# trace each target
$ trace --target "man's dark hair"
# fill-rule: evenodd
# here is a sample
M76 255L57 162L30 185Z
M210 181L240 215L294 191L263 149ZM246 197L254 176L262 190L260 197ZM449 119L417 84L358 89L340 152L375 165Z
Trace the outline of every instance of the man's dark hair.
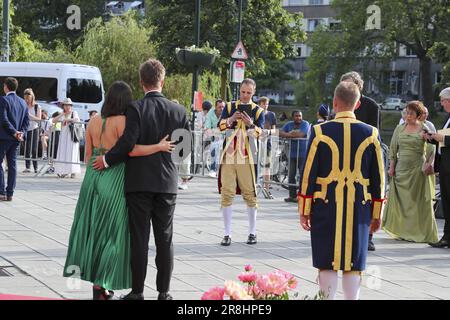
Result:
M89 116L92 116L92 114L97 113L99 112L95 110L92 110L88 112Z
M159 60L154 59L150 59L145 62L141 64L139 69L140 79L143 84L147 87L157 87L160 81L165 79L165 68Z
M106 95L104 104L101 110L101 114L104 118L117 115L123 115L128 106L132 101L132 91L129 85L122 81L115 81L110 87Z
M4 82L9 91L15 92L17 90L18 86L18 82L16 78L11 77L7 77Z
M218 103L222 103L224 101L222 99L218 99L215 101L215 105L216 107Z
M291 115L292 119L295 115L295 114L300 113L298 114L302 115L302 112L299 110L295 110L293 111L292 111Z

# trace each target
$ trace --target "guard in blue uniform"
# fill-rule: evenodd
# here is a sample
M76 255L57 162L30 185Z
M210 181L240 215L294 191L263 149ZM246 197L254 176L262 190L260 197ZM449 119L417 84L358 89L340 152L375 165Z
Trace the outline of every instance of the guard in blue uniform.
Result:
M335 119L312 127L308 147L307 159L300 184L299 201L299 209L301 224L304 229L311 231L313 266L319 269L319 285L329 299L334 299L337 286L337 271L342 269L344 294L345 299L357 299L359 295L360 274L365 269L369 234L369 228L374 231L379 230L381 213L384 200L384 168L378 130L357 120L353 111L359 103L360 94L357 86L350 82L341 82L336 88L333 103L336 114Z

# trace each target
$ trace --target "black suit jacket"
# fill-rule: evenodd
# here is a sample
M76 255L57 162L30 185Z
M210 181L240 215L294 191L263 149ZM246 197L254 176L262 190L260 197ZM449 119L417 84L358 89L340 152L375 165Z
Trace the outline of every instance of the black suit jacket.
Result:
M186 112L184 107L168 100L160 92L150 92L141 100L132 103L128 108L126 112L126 127L124 133L113 148L105 155L105 159L108 165L114 165L121 162L126 161L125 186L126 193L137 192L147 192L177 194L177 181L178 173L170 153L164 152L159 152L149 156L137 157L128 157L128 153L132 150L135 144L140 144L145 145L156 144L167 135L171 136L176 129L186 129L188 134L190 134Z
M434 168L435 172L439 172L441 176L444 175L450 175L450 136L446 135L445 137L444 135L444 143L445 147L441 148L441 154L438 154L438 150L436 150L435 157ZM429 141L437 146L435 147L438 148L439 144L434 140ZM449 116L445 122L446 123L450 117L450 114Z
M378 129L380 128L380 109L377 103L372 99L366 96L361 95L360 101L361 103L359 108L354 111L355 115L357 119Z

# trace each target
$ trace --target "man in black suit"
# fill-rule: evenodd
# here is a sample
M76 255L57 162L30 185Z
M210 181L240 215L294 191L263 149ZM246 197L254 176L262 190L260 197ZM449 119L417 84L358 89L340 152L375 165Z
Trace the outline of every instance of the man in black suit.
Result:
M17 152L20 142L25 140L29 123L28 110L25 100L17 96L16 91L18 87L18 81L14 78L9 77L5 79L3 89L6 94L5 98L0 96L0 201L12 201L14 190L16 183L17 170L16 163ZM8 174L7 186L5 190L4 172L1 165L5 156L7 160Z
M442 207L445 221L443 237L436 243L431 243L430 246L441 248L446 247L450 248L450 135L445 135L437 133L430 133L427 138L424 133L424 135L430 142L444 144L436 153L435 164L435 171L439 173L439 178L441 197ZM450 128L450 86L440 92L440 99L441 103L448 115L445 123L443 129L446 129Z
M380 130L380 109L377 103L372 99L362 94L364 82L360 74L354 71L352 71L342 75L339 81L347 81L355 83L358 87L361 95L360 100L360 106L354 110L355 115L357 120L361 121L374 127ZM373 242L373 233L370 233L369 236L368 251L375 251L375 246Z
M165 68L158 60L150 59L140 66L140 83L145 93L145 97L141 100L134 102L126 111L126 127L123 135L112 149L103 157L97 157L93 165L95 169L100 169L126 161L125 186L130 228L131 240L132 291L121 299L128 300L143 300L144 283L146 276L148 260L148 246L151 222L153 227L156 249L156 256L155 260L157 269L156 285L159 293L158 300L172 300L169 290L173 266L173 246L172 242L173 226L173 216L176 202L177 186L177 170L170 153L161 152L148 156L128 158L128 154L136 144L148 145L157 143L167 135L171 136L176 129L185 129L186 134L190 137L189 126L185 108L165 98L161 93L165 75Z

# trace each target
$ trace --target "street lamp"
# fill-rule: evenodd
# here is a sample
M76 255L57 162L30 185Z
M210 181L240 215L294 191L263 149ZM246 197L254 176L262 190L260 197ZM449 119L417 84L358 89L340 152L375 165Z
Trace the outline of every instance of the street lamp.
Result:
M4 62L8 62L9 60L9 0L3 0L3 25L2 29L3 33L3 44L2 61Z

